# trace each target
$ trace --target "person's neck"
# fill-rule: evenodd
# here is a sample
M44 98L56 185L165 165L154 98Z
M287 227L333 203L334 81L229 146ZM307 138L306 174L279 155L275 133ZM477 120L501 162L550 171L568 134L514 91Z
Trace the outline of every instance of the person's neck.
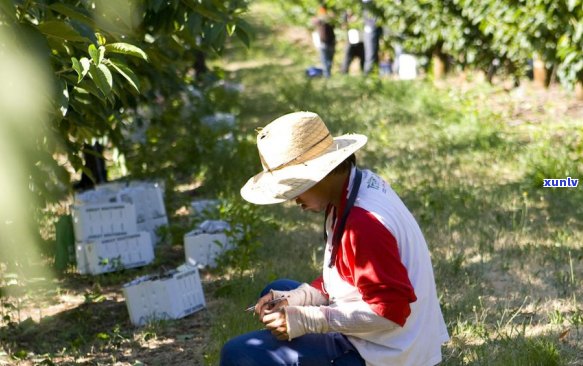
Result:
M330 202L334 207L338 209L342 200L342 198L346 193L344 189L344 184L349 177L350 173L350 169L346 171L339 174L333 174L328 177L330 179L329 183L331 199Z

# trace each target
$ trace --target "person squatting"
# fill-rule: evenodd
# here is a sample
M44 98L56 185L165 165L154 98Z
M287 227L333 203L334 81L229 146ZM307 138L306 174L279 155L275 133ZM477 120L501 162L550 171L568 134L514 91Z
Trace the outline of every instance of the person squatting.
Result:
M366 144L367 137L360 134L347 134L333 138L320 115L310 112L295 112L280 117L261 129L257 137L257 146L263 170L248 180L241 190L243 199L255 204L273 204L293 200L305 211L324 213L326 244L321 276L309 284L282 278L266 286L253 309L265 328L235 337L223 345L220 366L269 365L360 365L381 366L434 365L442 361L441 346L449 337L439 304L429 251L423 235L414 217L388 183L372 171L358 169L354 153Z

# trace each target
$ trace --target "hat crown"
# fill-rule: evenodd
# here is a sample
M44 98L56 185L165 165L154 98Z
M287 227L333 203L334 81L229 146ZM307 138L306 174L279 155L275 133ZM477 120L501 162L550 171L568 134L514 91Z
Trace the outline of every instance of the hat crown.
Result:
M308 112L297 112L288 114L276 119L260 131L257 137L257 145L264 171L273 171L289 165L300 164L316 157L321 154L333 144L333 139L330 134L328 129L321 118L316 113Z

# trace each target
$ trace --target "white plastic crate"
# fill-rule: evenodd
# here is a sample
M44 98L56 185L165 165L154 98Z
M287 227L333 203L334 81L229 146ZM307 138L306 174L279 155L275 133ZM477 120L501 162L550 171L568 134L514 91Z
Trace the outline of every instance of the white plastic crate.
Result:
M116 189L112 186L108 186L104 187L100 187L92 190L88 190L81 193L75 194L75 203L78 204L104 203L109 202L117 202L118 189Z
M226 235L224 233L212 234L200 233L202 234L193 234L187 233L184 238L185 258L187 263L191 265L195 265L201 268L207 266L212 267L216 266L216 258L229 247Z
M140 231L147 231L150 235L152 242L152 246L155 247L160 239L156 233L159 227L164 226L168 226L168 219L165 215L164 217L153 218L137 223L137 229Z
M165 185L164 181L145 181L133 180L135 181L131 181L125 186L132 187L158 187L163 193L165 190Z
M131 322L138 327L154 320L181 318L203 309L206 305L198 268L192 266L185 265L160 275L150 275L142 277L123 285L123 291Z
M163 183L138 181L131 181L127 182L116 182L104 183L96 186L95 189L85 191L75 195L75 204L89 204L113 202L126 202L133 203L136 208L137 220L142 221L146 218L155 218L167 215L163 199L164 187Z
M79 242L86 242L91 239L125 235L136 233L138 231L137 227L136 214L134 205L129 203L91 203L91 204L72 205L72 211L75 239Z
M85 255L85 267L87 272L94 275L147 265L154 260L154 252L149 233L145 232L140 232L136 234L92 241L81 245Z
M136 208L137 221L140 222L150 219L162 217L166 217L166 212L161 188L156 185L141 185L139 186L132 186L122 189L119 193L119 201L133 203Z
M197 229L187 233L184 237L185 259L188 264L197 266L201 268L207 266L212 267L216 266L216 258L225 251L232 248L232 243L228 239L225 230L229 228L227 223L223 221L219 221L207 220Z
M417 61L414 55L406 54L401 54L398 58L398 71L399 79L404 80L412 80L417 78Z
M88 274L89 272L87 260L85 253L85 249L86 243L84 242L78 242L78 240L75 244L75 248L76 264L77 272L81 274Z

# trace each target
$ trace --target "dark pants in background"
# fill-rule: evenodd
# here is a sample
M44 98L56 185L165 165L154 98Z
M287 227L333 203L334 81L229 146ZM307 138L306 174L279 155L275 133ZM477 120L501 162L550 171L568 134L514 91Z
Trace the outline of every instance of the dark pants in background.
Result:
M370 73L373 69L375 65L378 65L379 57L379 44L382 33L382 28L380 27L369 29L365 29L363 40L364 40L364 51L365 57L364 70L365 74Z
M335 49L335 45L322 44L320 47L320 54L324 75L327 78L331 76L331 71Z
M362 41L358 43L352 44L348 43L346 47L342 66L341 71L343 73L348 73L350 65L355 58L359 58L360 70L364 71L365 62L364 45Z

